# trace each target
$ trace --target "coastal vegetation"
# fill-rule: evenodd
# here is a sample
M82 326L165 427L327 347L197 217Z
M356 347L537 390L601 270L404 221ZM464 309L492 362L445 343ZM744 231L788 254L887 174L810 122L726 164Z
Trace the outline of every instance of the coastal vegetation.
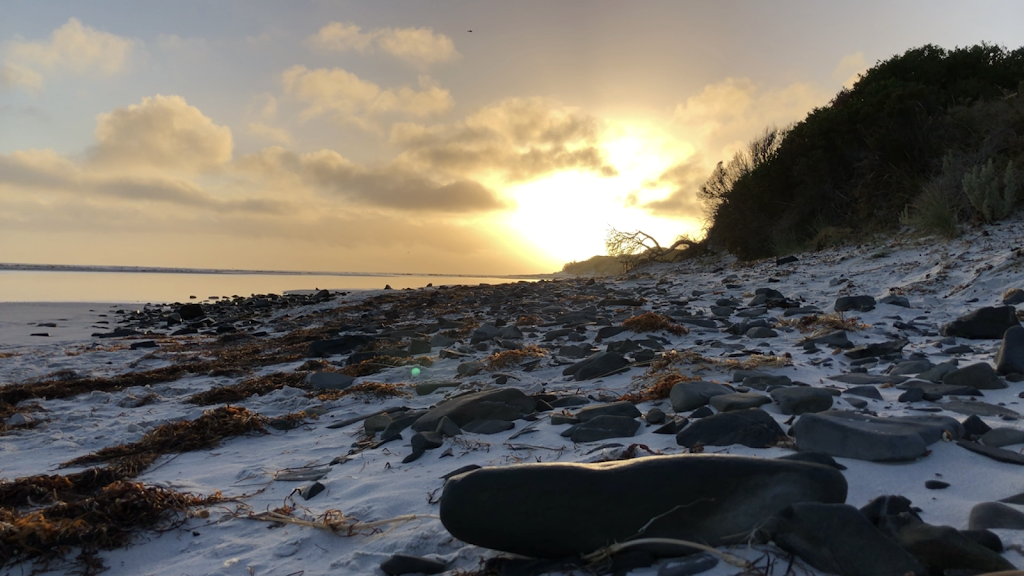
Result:
M862 74L852 87L840 90L833 99L791 126L768 126L730 160L719 162L696 195L705 215L705 237L663 249L644 233L611 231L608 238L608 257L617 260L624 271L646 262L672 260L723 249L746 261L829 247L907 226L921 234L955 238L965 226L994 222L1006 217L1015 209L1024 172L1024 47L1012 50L983 43L951 50L927 44L880 62ZM572 263L564 271L575 272L581 263Z

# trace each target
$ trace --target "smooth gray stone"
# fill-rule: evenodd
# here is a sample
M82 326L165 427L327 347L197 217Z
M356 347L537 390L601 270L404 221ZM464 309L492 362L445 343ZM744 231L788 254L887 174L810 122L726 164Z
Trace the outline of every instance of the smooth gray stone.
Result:
M891 375L915 375L935 367L933 363L927 360L909 360L911 361L902 362L893 367L893 369L888 372Z
M788 308L783 312L783 317L788 317L800 315L817 314L821 314L823 311L813 306L804 306L800 307Z
M479 434L490 435L513 429L515 425L513 422L504 420L475 420L461 426L461 430L465 432Z
M484 468L453 477L445 485L440 504L440 517L445 528L459 540L487 548L534 557L559 558L589 553L613 542L627 541L644 528L644 537L682 539L718 546L746 542L750 533L787 505L806 501L845 502L848 485L841 472L825 466L788 461L720 455L695 455L657 456L626 461L595 464L529 464ZM623 486L629 486L630 498L623 498Z
M480 361L469 361L460 363L456 368L457 374L461 376L473 376L484 370L484 363Z
M878 400L882 400L881 394L875 386L864 385L862 386L856 386L843 391L843 395L849 394Z
M834 305L834 311L838 312L851 311L866 312L874 309L876 302L872 296L862 295L860 296L843 296L838 298Z
M1008 290L1006 294L1002 301L1003 305L1014 305L1024 303L1024 290L1017 288Z
M710 310L713 315L717 317L726 318L730 316L734 313L735 309L733 307L723 306L711 306Z
M373 435L372 434L385 430L392 421L391 415L385 414L378 414L366 418L363 423L365 433Z
M955 439L963 436L963 426L953 418L932 415L886 418L880 418L852 412L828 411L816 414L803 414L793 428L799 451L807 450L821 452L838 457L845 457L870 461L902 461L915 459L924 455L928 445L941 439L944 432L949 432Z
M490 324L484 324L474 331L471 336L471 344L493 340L495 338L500 337L501 333L500 329Z
M783 387L792 386L793 382L788 376L780 375L773 375L769 376L754 376L745 378L742 383L745 387L763 391L771 387Z
M828 379L843 383L859 385L880 384L899 384L909 379L908 377L902 376L881 375L861 373L850 373L831 376L827 376Z
M709 403L711 406L720 412L726 412L756 408L771 402L770 398L762 394L754 393L733 393L729 394L716 395L710 398Z
M978 401L968 402L960 400L955 398L951 398L946 402L936 405L943 409L957 413L966 415L989 416L994 416L1014 418L1019 418L1020 414L1014 410L1001 406Z
M713 568L719 563L718 557L706 552L679 559L675 559L668 561L658 568L657 576L692 576L704 572Z
M857 409L865 409L869 403L861 398L856 398L844 397L844 400L851 406Z
M448 417L443 417L438 423L434 431L439 433L446 437L453 437L461 434L462 431L458 425Z
M769 373L757 370L745 370L742 369L733 371L732 380L735 383L739 383L744 382L747 378L756 377L771 377L773 376Z
M997 553L969 539L954 528L947 526L935 526L923 522L914 515L906 513L887 516L881 520L879 528L899 545L913 555L919 562L933 573L944 573L949 570L969 570L973 572L995 572L1014 569L1014 565Z
M795 555L822 572L844 576L902 576L908 574L924 576L928 573L912 555L877 529L858 509L844 503L828 503L806 502L794 504L783 510L769 523L768 530L776 544Z
M511 340L522 339L524 336L520 329L514 325L508 325L500 328L500 337L503 339L507 339Z
M908 298L902 296L890 295L883 298L879 300L880 303L885 304L907 308L910 308L910 303Z
M563 371L563 375L572 375L576 381L580 381L587 380L607 375L618 371L629 366L629 362L620 354L612 352L602 352L593 355L586 359L570 366Z
M626 438L633 437L641 425L639 421L625 416L601 415L575 426L570 436L574 443L592 442L612 438Z
M853 344L849 339L846 331L836 331L820 337L805 339L800 343L805 347L819 345L845 349L853 348Z
M711 397L718 395L734 393L732 389L722 385L703 381L683 382L674 385L670 392L670 399L673 409L677 412L686 412L707 405Z
M954 386L972 386L981 390L989 390L1004 389L1009 386L1003 381L992 367L987 363L982 362L963 367L948 373L942 379L943 384Z
M630 418L635 418L640 417L641 413L632 402L625 401L603 404L589 405L581 409L575 415L582 423L602 415L607 415L624 416Z
M407 352L412 355L425 354L431 353L432 348L431 344L427 341L416 339L411 340Z
M846 470L847 467L837 462L830 456L826 454L817 452L796 452L794 453L778 457L778 459L798 461L818 464L830 466L838 470Z
M917 375L919 379L937 383L940 382L945 375L957 369L957 366L952 361L938 364L932 368Z
M1024 443L1024 430L1009 428L995 428L984 434L979 440L987 446L998 447Z
M354 384L355 378L351 376L337 372L313 372L306 376L305 383L315 389L343 390Z
M1011 374L1024 374L1024 327L1019 326L1015 326L1006 330L1004 334L1000 349L995 359L997 372L1002 375Z
M785 438L786 434L771 415L757 408L719 413L693 422L676 435L677 444L690 448L699 443L708 446L726 446L738 444L753 448L764 448L776 443L781 438Z
M576 345L564 345L559 348L558 355L563 357L576 359L580 358L584 358L594 353L590 348Z
M844 356L853 360L878 357L890 354L900 353L910 340L903 338L880 343L873 343L856 347L851 349L844 353Z
M1004 306L1000 307L983 307L957 319L942 327L942 334L946 336L954 336L972 339L1001 339L1009 328L1020 325L1016 315L1016 309L1012 306Z
M609 338L624 332L628 331L628 328L624 326L607 326L598 330L595 341L600 342L605 339Z
M650 424L655 424L653 425L662 424L665 422L667 417L664 411L656 407L650 409L644 416L644 420Z
M714 320L706 318L687 316L677 317L678 323L696 326L709 329L717 329L718 325Z
M453 398L422 415L413 425L413 429L418 431L435 430L442 417L448 417L461 427L474 420L488 419L513 420L534 412L536 405L534 398L526 395L519 389L511 388L473 393Z
M560 408L577 406L590 404L590 400L585 396L575 395L561 397L551 402L550 405L554 408Z
M895 386L902 390L908 390L912 388L916 388L920 389L926 394L934 394L942 396L952 396L956 395L971 396L982 396L981 392L976 388L969 386L961 386L941 384L935 384L927 381L919 380L911 380Z
M739 311L735 315L742 318L752 318L765 315L767 312L767 308L763 307L757 307Z
M445 348L454 344L458 341L453 338L443 335L439 333L436 333L430 337L429 344L433 347L438 347Z
M545 333L543 337L543 341L552 341L569 335L575 331L569 328L564 328L560 329L551 330Z
M1006 504L995 502L984 502L974 506L970 513L968 526L971 530L994 529L1001 529L1024 530L1024 513Z
M770 394L772 398L778 405L781 412L786 415L796 415L821 412L831 409L833 402L833 396L829 391L818 388L808 387L788 387L774 389Z
M975 442L961 440L956 443L962 447L977 454L982 455L1000 462L1018 465L1024 465L1024 456L1015 451L994 447L988 446Z
M391 440L400 437L401 432L412 425L416 421L424 416L424 412L417 412L392 420L381 433L380 439L382 442Z
M777 337L779 333L770 328L764 327L753 327L746 331L745 336L752 339L761 339Z

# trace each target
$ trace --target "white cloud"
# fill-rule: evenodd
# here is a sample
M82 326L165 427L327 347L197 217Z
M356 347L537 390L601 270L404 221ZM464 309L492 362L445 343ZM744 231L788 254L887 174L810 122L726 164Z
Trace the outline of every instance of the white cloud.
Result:
M129 67L133 54L140 46L138 41L98 30L84 25L77 18L70 18L66 24L55 30L47 41L32 41L10 40L3 44L4 63L2 75L5 83L20 85L36 90L42 86L42 74L70 73L77 75L111 76L122 72Z
M856 53L844 56L832 74L833 79L841 81L844 87L848 88L852 88L853 84L858 80L861 74L870 68L865 59L863 52L856 52Z
M397 113L419 117L437 114L449 110L453 105L453 100L449 91L438 86L427 75L419 78L420 90L405 86L395 89L384 89L374 83L360 78L351 72L338 68L329 69L323 68L311 70L299 64L283 72L281 77L285 93L307 105L301 117L305 120L328 113L334 114L339 120L364 125L368 116L389 113Z
M331 22L307 39L307 43L314 48L330 51L346 51L373 52L378 50L415 65L423 66L452 60L461 56L455 49L452 39L446 35L436 33L430 28L378 28L363 32L359 26L349 22Z
M293 139L291 135L287 130L270 126L262 122L250 122L247 127L250 134L267 139L276 143L288 145L293 144Z
M141 103L98 115L95 133L97 144L90 154L93 165L121 172L150 168L178 170L191 173L213 170L231 160L233 139L229 128L216 125L197 108L189 105L182 96L158 96L142 98Z

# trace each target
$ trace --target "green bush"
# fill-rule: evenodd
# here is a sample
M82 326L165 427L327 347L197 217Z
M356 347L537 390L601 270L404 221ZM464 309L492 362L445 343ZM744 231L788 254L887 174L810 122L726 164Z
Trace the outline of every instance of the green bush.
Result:
M1010 215L1016 201L1019 186L1013 166L1012 160L1008 162L1001 178L995 169L993 160L989 159L987 163L975 167L970 171L964 174L962 182L964 192L973 207L981 214L985 221L990 223L1005 218Z

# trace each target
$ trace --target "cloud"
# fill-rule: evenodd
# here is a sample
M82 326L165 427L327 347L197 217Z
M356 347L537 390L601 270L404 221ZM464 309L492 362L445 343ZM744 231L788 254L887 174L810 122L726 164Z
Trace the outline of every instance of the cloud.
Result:
M31 41L11 40L4 43L3 48L4 63L0 69L0 76L7 85L17 85L36 90L42 88L42 74L69 73L79 75L113 76L126 70L130 64L133 54L140 47L138 41L98 30L84 25L76 18L70 18L66 24L55 30L47 41Z
M184 38L174 34L160 34L157 39L157 46L163 51L176 54L188 58L199 58L205 56L208 51L206 40L201 38L190 37Z
M323 27L314 35L307 38L307 44L317 49L328 51L342 51L373 52L378 50L415 65L424 66L456 59L460 56L455 49L452 39L444 34L437 34L430 28L379 28L363 32L359 26L349 22L331 22Z
M391 127L390 142L404 150L398 159L420 169L447 174L480 175L496 173L507 182L525 181L562 170L578 170L594 172L604 176L613 176L618 173L607 161L600 145L603 126L600 121L573 108L563 107L542 98L509 98L480 110L453 126L428 126L412 123L396 123Z
M453 105L453 100L448 90L440 88L428 76L419 76L420 91L404 86L397 89L383 89L375 83L360 78L354 74L339 68L328 69L322 68L311 70L298 64L283 72L281 78L285 93L307 105L301 116L304 121L325 114L331 114L340 121L366 126L371 116L389 113L395 113L419 117L434 115L449 110Z
M695 193L708 177L707 167L695 157L691 157L671 167L655 178L643 184L643 190L634 191L627 196L626 206L638 206L650 213L662 216L694 216L702 211ZM666 188L670 190L667 196L656 200L644 200L645 192L649 190L662 190Z
M471 213L497 210L507 207L496 194L479 183L468 179L435 180L393 164L376 167L368 167L353 163L331 149L301 155L280 147L271 147L240 159L237 168L240 172L257 176L258 180L269 181L279 189L290 189L298 186L311 187L332 197L356 204L409 212Z
M856 53L844 56L832 74L834 80L841 81L844 87L851 88L861 75L864 72L870 67L866 61L863 52L856 52Z
M290 133L286 130L282 128L276 128L268 125L262 122L250 122L247 127L250 134L278 143L288 145L293 144L293 139Z
M156 96L143 98L141 103L98 115L94 134L98 144L90 151L90 162L99 167L120 171L136 171L141 168L154 168L192 173L214 170L231 160L233 144L230 128L216 125L197 108L190 106L181 96Z

